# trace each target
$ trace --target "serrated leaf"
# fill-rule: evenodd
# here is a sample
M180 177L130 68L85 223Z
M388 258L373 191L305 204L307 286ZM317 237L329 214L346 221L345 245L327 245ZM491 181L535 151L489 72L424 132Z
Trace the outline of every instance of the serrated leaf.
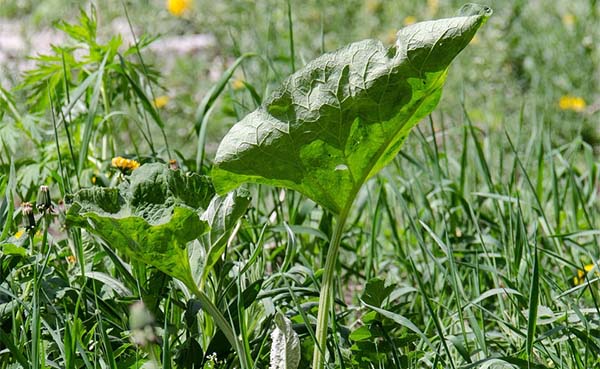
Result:
M67 195L67 201L75 201L81 205L81 211L88 212L86 211L91 211L99 213L103 213L116 214L121 210L124 204L124 199L119 193L119 189L115 188L93 187L91 188L85 188L80 190L72 196Z
M186 174L178 170L172 170L163 164L156 163L141 166L116 189L96 187L79 191L69 198L73 203L67 214L67 223L80 226L104 240L108 245L117 249L131 258L153 266L167 274L182 281L187 285L196 287L191 274L186 244L204 234L209 228L207 222L200 219L200 215L215 192L208 178L194 174Z
M400 30L395 45L387 48L378 40L365 40L351 44L334 52L322 55L291 76L256 110L237 123L224 138L217 151L212 177L219 193L224 193L247 181L290 188L299 191L335 213L339 213L348 206L363 183L387 164L396 155L413 126L434 109L439 100L449 64L469 42L491 13L490 8L470 5L460 17L418 23Z
M93 187L81 190L67 197L67 201L78 204L80 213L92 212L117 218L129 216L138 216L153 224L164 223L164 219L169 217L175 207L180 206L192 208L200 215L207 208L214 195L214 190L210 179L205 176L169 169L167 165L159 163L141 165L116 188Z
M269 369L297 369L300 362L301 355L300 342L299 337L292 327L292 322L280 313L277 313L274 320L276 327L271 334L272 344L270 356L270 365Z
M82 216L87 220L86 229L102 238L107 244L120 250L131 258L153 266L171 276L179 279L187 285L194 284L191 274L187 252L185 247L188 242L196 238L207 229L206 223L201 221L196 212L187 208L175 207L172 215L166 223L153 225L144 219L136 216L121 218L106 217L95 213L86 213Z
M381 307L384 300L394 291L395 285L385 286L385 281L379 278L371 278L367 283L360 299L367 304L372 305L377 307Z

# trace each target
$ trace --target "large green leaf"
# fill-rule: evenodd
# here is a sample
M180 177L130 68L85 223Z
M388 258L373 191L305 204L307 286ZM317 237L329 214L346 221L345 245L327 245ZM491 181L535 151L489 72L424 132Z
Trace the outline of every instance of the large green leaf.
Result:
M169 169L166 164L145 164L135 171L117 188L105 188L95 187L81 190L69 198L73 203L67 214L67 223L80 226L104 240L108 245L119 250L131 258L153 266L171 276L179 279L191 288L196 288L191 274L186 244L205 233L209 228L207 222L199 218L202 213L207 208L214 193L210 180L206 177Z
M415 24L399 30L396 44L387 48L378 40L365 40L351 44L334 52L322 55L291 76L256 110L237 123L225 137L218 148L213 171L213 180L218 192L224 193L245 182L254 182L286 187L299 191L337 214L348 207L363 183L387 164L397 153L411 128L434 109L439 100L449 64L469 42L491 13L490 8L476 5L465 5L461 16Z

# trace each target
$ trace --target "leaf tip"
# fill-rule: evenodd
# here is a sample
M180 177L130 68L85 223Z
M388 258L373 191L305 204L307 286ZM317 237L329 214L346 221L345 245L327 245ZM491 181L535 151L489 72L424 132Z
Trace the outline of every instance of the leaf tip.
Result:
M488 6L472 3L468 3L463 5L459 11L459 16L477 16L490 17L493 13L492 8Z

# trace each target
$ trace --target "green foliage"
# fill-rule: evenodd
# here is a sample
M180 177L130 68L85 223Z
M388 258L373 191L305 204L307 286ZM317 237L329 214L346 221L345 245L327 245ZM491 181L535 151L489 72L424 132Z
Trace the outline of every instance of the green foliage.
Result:
M419 23L400 30L395 45L387 50L380 41L368 40L351 44L333 53L326 54L314 60L284 81L282 86L255 111L236 124L223 140L218 149L212 174L218 189L224 193L244 182L254 182L286 187L303 193L338 216L335 232L331 240L324 270L316 332L313 368L320 369L324 366L331 288L340 240L350 208L359 190L366 181L377 173L396 156L412 127L433 110L439 101L449 64L463 50L492 12L488 7L469 4L463 7L459 17Z
M364 182L374 175L393 159L413 126L434 109L439 100L449 64L469 42L491 13L488 7L469 7L465 16L415 24L400 30L395 45L387 49L380 41L368 40L351 44L335 52L326 54L314 60L284 81L281 87L254 112L235 125L221 143L215 160L214 179L219 191L226 192L244 182L257 182L286 187L299 191L335 213L339 213L347 208Z
M81 14L72 0L23 1L0 8L9 25L25 24L21 32L30 37L57 18L62 38L53 39L54 47L26 64L21 54L0 54L0 369L58 367L71 369L90 368L192 367L206 369L269 368L274 328L299 336L300 368L311 367L320 310L330 317L323 352L329 368L595 368L599 366L598 284L600 221L597 104L598 49L591 46L598 35L599 1L545 3L507 0L452 65L438 109L416 128L387 166L361 186L343 229L328 209L285 189L253 185L215 197L210 178L196 175L209 171L216 142L234 121L256 117L275 101L272 92L298 97L302 91L277 86L296 68L304 78L318 55L341 55L340 45L369 37L383 40L362 42L375 50L394 50L398 25L453 13L456 2L422 2L306 0L300 7L293 1L263 0L254 2L194 0L195 7L180 19L170 16L161 2L124 4L127 8L103 2ZM214 46L186 53L172 52L172 45L198 32L210 32L216 39ZM284 152L298 150L298 145L280 146L274 157L258 155L247 165L275 172ZM333 153L340 136L328 128L316 140ZM143 164L133 172L110 163L117 154ZM328 269L331 304L324 310L317 304ZM31 202L36 227L25 233L24 202ZM579 110L563 110L558 100L562 95L575 95ZM138 41L114 33L127 17ZM348 191L329 185L326 192L342 203ZM338 240L339 254L327 268L330 240ZM343 181L344 167L330 173L325 160L326 178ZM390 122L366 124L371 115L343 122L372 127ZM148 51L145 33L161 34L159 41ZM143 306L143 324L128 324ZM166 106L155 103L155 93L170 98ZM39 185L49 186L49 201ZM301 145L319 145L299 138ZM366 102L352 95L348 101Z
M4 147L8 154L15 159L22 184L29 187L25 191L34 191L34 177L40 175L44 178L51 175L60 178L61 193L65 194L90 183L91 172L101 169L111 157L126 154L119 149L124 137L118 133L124 130L128 133L125 141L143 141L132 146L133 151L137 151L140 146L156 155L151 126L152 121L160 131L164 125L154 106L148 102L148 95L152 96L152 85L157 83L158 72L139 59L139 52L154 40L143 36L136 44L124 47L120 34L103 41L98 32L96 9L92 6L90 12L80 10L78 23L59 21L56 26L66 37L62 45L53 45L50 52L31 57L34 67L25 71L22 79L15 92L27 98L27 112L23 113L13 102L14 98L0 89L0 106L6 106L9 118L0 124ZM14 138L15 134L26 134L28 139L20 143L37 154L40 159L33 162L23 154ZM129 126L140 128L132 130Z
M361 300L368 305L372 305L376 307L381 307L385 299L389 297L389 296L396 287L392 285L385 287L385 281L378 278L373 278L366 283L365 289L361 297Z
M141 64L130 62L126 62L121 66L118 55L130 56L136 53L138 49L147 46L151 40L147 38L142 39L139 44L129 47L121 52L123 42L120 36L114 36L104 43L98 41L96 11L92 6L90 14L80 8L79 19L79 24L63 21L57 22L57 29L61 30L68 38L67 45L55 45L50 54L37 56L33 58L36 64L36 68L26 71L22 82L19 87L27 92L29 103L33 111L38 112L46 110L50 107L50 99L66 103L66 110L62 112L67 117L71 114L79 99L83 99L87 105L91 103L92 92L91 88L100 83L108 100L97 104L113 103L121 99L129 101L135 98L134 91L126 87L128 82L123 78L123 72L134 72L136 78L144 77L145 70ZM157 73L151 69L147 69L153 73L145 75L150 77L150 82L156 82ZM80 52L84 55L76 58L76 52Z
M212 199L205 212L202 214L201 219L207 222L210 228L207 244L210 246L202 262L202 274L200 278L200 286L204 285L211 270L223 255L226 249L228 238L231 234L237 221L244 215L250 203L251 198L248 191L242 188L233 191L223 196L216 196Z
M200 214L208 204L214 193L210 181L205 177L193 174L185 174L178 170L172 170L162 163L144 165L134 171L118 189L96 187L79 191L72 196L73 203L67 215L68 223L81 227L98 236L108 244L132 258L154 266L166 274L179 279L191 289L196 290L188 259L187 243L197 238L209 229L207 222L200 220Z

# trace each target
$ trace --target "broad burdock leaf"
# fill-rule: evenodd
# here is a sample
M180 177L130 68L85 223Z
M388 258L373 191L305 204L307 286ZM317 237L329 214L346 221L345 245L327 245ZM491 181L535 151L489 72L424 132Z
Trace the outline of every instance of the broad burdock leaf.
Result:
M67 223L79 226L98 236L110 247L115 248L135 260L151 265L184 283L195 296L201 307L220 329L230 346L234 348L244 368L249 367L243 348L243 342L235 333L230 324L219 309L212 301L198 286L192 274L187 247L188 243L206 233L210 228L207 220L224 232L244 213L240 208L247 206L247 201L235 198L230 206L212 206L210 213L204 214L214 195L214 190L209 177L170 169L166 164L146 164L133 171L117 189L94 188L81 190L66 200L73 202L67 214Z
M475 5L466 5L458 17L418 23L399 30L394 46L387 48L378 40L364 40L323 55L292 75L256 110L237 123L222 140L216 155L213 179L218 193L226 192L246 181L285 187L299 191L335 213L339 213L350 205L361 185L394 158L413 126L433 110L439 101L449 64L470 41L478 29L491 14L491 8Z
M297 369L300 361L301 355L300 341L297 333L293 330L291 321L280 313L277 313L274 320L276 327L271 334L272 344L270 355L270 365L269 369Z
M191 288L196 286L191 273L186 244L208 231L209 227L206 221L200 219L215 193L210 181L207 177L169 169L167 165L155 163L143 165L132 173L118 188L107 188L95 187L81 190L66 200L73 203L67 214L67 222L72 225L78 225L98 236L110 246L119 250L131 258L153 266L171 276L179 279Z

